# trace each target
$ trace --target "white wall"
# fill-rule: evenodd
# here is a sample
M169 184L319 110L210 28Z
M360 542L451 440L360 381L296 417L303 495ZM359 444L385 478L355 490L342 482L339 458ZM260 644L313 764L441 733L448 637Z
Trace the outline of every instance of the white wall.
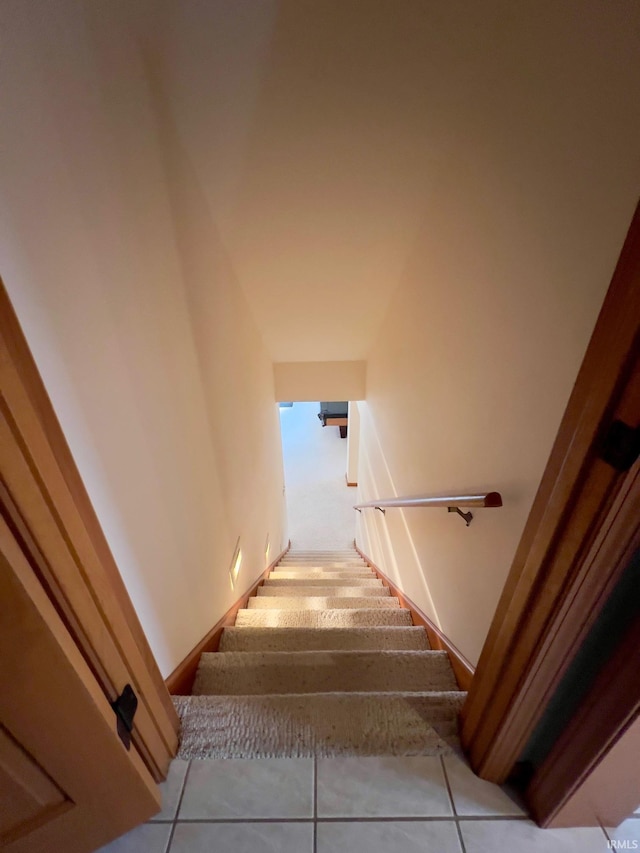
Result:
M358 479L358 467L360 448L360 415L357 401L349 401L348 414L347 455L347 463L346 478L348 483L357 485Z
M293 407L282 408L280 413L285 471L288 533L293 549L308 549L312 550L352 548L356 530L355 489L347 487L345 476L347 440L340 437L338 426L323 426L318 418L318 403L295 402Z
M468 530L459 518L439 509L388 510L385 518L373 510L362 514L357 541L436 622L472 663L476 662L636 204L640 185L640 44L637 27L639 8L584 3L583 25L569 26L572 15L563 6L549 7L549 18L518 30L515 17L510 42L497 42L491 81L482 77L468 91L461 85L448 153L442 155L423 222L406 261L404 275L368 358L367 405L363 406L359 498L498 490L503 494L504 508L477 510Z
M121 24L115 6L84 4L71 0L34 4L8 1L0 8L2 136L0 158L0 270L101 523L164 676L172 670L264 568L264 542L269 534L273 556L284 543L283 472L271 363L228 262L197 180L184 153L162 90L135 41ZM238 536L245 556L235 593L231 590L227 573Z
M274 363L275 399L279 401L343 401L364 399L366 392L366 361L329 362L314 362Z

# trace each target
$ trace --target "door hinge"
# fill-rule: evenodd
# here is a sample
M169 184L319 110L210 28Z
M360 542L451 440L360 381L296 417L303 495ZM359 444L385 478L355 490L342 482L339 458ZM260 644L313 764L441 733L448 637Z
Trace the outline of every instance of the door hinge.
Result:
M131 733L133 729L133 720L138 704L138 700L130 684L126 684L121 694L111 705L116 715L117 725L117 732L127 750L130 750L131 738Z
M634 428L619 420L615 420L610 425L604 437L601 450L600 457L618 471L625 472L631 468L640 454L640 428Z

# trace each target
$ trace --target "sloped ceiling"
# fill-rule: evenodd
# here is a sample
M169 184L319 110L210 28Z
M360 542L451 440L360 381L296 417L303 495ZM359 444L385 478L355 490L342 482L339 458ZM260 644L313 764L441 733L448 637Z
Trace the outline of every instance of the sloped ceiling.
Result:
M450 185L465 181L465 163L480 160L492 174L495 197L486 199L486 212L514 204L513 216L526 216L526 210L516 207L508 187L526 179L542 188L530 205L563 204L563 181L574 204L576 192L590 205L588 177L598 153L628 161L633 136L616 138L611 129L622 125L631 82L638 79L637 38L628 24L639 7L629 2L613 5L593 2L483 2L420 0L225 0L152 3L126 4L155 80L162 88L174 133L266 343L274 361L366 359L417 235L427 232ZM447 286L424 270L425 288ZM590 135L589 157L581 159L581 138ZM492 252L506 251L497 233Z

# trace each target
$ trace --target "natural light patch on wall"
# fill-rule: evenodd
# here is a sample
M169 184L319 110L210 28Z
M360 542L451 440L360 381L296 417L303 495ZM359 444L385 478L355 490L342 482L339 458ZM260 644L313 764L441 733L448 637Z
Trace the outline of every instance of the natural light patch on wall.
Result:
M437 510L417 508L405 511L399 508L388 508L384 515L375 509L367 508L358 513L356 542L359 548L395 582L401 589L437 626L441 627L436 607L430 591L426 572L420 560L405 516L408 511L414 514L433 512ZM361 432L357 503L400 496L396 489L366 402L360 402ZM420 522L418 514L414 520Z
M235 590L242 564L242 551L240 547L240 539L238 539L232 560L230 566L229 573L231 588Z

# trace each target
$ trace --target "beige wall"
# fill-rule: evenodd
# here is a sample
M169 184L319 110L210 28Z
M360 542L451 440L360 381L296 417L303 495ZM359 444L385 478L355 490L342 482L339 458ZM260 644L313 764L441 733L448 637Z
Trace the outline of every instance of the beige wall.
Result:
M338 362L312 362L274 363L275 397L276 401L345 401L364 398L366 390L366 363L362 361L343 361Z
M262 569L262 547L269 532L273 551L282 539L282 467L275 400L364 399L359 477L361 496L491 488L503 491L505 508L478 514L471 528L442 510L362 515L360 540L473 661L477 656L639 192L640 152L638 5L635 1L524 0L508 15L504 3L375 3L374 13L363 17L356 1L258 3L55 0L1 2L0 268L162 670L167 672L232 602L226 568L239 534L245 550L242 586Z
M457 134L439 162L440 172L433 186L399 286L367 361L367 406L363 406L359 498L497 490L503 494L504 508L478 511L468 530L459 518L440 509L388 510L386 516L370 510L359 519L358 543L397 580L406 593L432 617L469 660L476 663L519 538L635 206L640 185L640 113L637 108L640 74L637 33L629 28L628 11L607 4L570 34L562 13L556 30L546 25L523 34L512 44L514 54L530 63L525 73L496 75L492 87L475 89L476 106L455 116Z
M70 0L51 4L4 3L0 12L2 117L0 269L75 458L163 674L167 675L264 568L264 542L269 534L273 556L283 544L283 471L271 363L232 272L196 179L182 150L160 86L148 72L139 49L103 3L99 22ZM238 536L245 556L235 592L230 589L228 570Z

